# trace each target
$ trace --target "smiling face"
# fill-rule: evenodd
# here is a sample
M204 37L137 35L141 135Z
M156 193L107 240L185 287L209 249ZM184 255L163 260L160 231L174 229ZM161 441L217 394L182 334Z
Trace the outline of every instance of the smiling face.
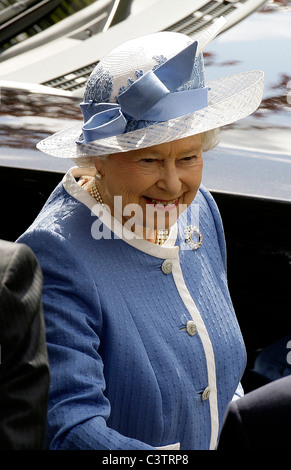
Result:
M126 224L132 216L132 211L142 214L138 223L144 227L159 229L168 228L175 223L178 217L192 202L197 192L201 182L203 165L201 135L197 135L171 142L160 144L149 148L141 149L109 155L105 160L95 158L95 167L103 176L102 180L97 184L104 203L108 205L113 215L118 218L122 217L122 223ZM121 196L122 206L122 214L118 214L114 200L114 196ZM133 208L138 207L138 211Z

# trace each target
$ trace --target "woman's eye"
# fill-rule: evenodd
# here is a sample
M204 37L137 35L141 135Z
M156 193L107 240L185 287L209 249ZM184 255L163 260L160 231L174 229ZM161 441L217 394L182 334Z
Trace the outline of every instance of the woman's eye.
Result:
M156 161L156 159L150 158L146 158L142 159L142 162L149 163L157 162Z
M189 161L194 160L198 157L194 155L195 156L191 156L183 158L184 161Z

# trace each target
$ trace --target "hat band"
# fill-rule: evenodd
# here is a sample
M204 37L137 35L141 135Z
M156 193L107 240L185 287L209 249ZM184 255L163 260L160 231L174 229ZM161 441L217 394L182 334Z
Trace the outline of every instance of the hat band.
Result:
M97 103L93 101L82 103L80 105L84 118L85 123L82 128L83 134L76 143L83 144L100 139L123 134L126 128L128 120L159 122L167 121L191 113L208 106L208 87L177 91L177 89L190 81L197 48L197 40L158 67L154 70L150 70L129 86L129 88L120 94L117 99L118 103Z

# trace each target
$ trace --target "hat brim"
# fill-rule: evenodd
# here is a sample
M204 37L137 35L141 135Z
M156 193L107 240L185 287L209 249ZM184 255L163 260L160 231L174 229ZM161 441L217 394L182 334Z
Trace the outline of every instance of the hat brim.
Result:
M44 139L37 144L37 148L47 154L60 158L73 158L111 154L144 148L202 133L217 128L227 125L243 118L254 112L260 104L263 96L264 84L264 71L249 71L209 81L206 85L210 88L207 107L189 114L164 122L160 122L147 127L123 134L98 140L84 144L75 144L82 132L83 121L79 124L56 133Z

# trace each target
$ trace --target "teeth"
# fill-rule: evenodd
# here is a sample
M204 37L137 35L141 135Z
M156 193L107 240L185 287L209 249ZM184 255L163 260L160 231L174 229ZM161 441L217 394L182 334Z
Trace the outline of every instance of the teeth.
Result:
M175 199L170 201L162 201L154 199L148 198L155 204L160 204L164 206L170 205L177 202L178 200L178 198Z

